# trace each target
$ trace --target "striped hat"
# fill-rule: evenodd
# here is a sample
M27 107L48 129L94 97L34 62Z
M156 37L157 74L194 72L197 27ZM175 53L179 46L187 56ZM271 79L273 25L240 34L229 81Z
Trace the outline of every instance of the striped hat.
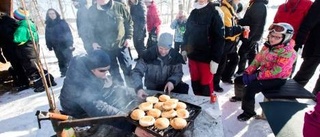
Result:
M18 20L23 20L27 17L26 16L28 17L29 15L29 11L23 9L23 8L19 8L15 10L14 13L14 18Z

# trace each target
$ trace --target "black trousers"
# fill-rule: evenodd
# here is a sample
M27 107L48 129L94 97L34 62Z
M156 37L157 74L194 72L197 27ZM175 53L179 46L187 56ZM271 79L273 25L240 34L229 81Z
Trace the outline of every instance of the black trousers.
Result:
M255 95L260 92L263 91L268 90L275 89L279 88L285 84L286 80L287 79L273 79L269 80L255 80L251 83L245 88L246 90L244 93L242 101L242 109L245 113L254 115L256 114L254 110L255 100Z
M224 53L221 58L219 64L216 74L214 74L214 82L213 82L215 87L218 87L223 74L226 70L227 69L228 69L228 72L225 73L233 73L237 65L238 60L238 56L236 52L236 46L237 42L227 41L225 41L225 46ZM228 57L231 57L232 59L230 63ZM230 67L233 67L231 68L227 68ZM230 77L231 78L232 74ZM228 56L229 55L231 56ZM228 67L227 66L228 64Z
M68 47L67 47L64 45L57 45L53 48L57 59L58 59L58 64L60 71L61 75L65 75L70 61L73 55L72 54L72 50Z
M299 70L296 74L293 79L298 83L304 86L307 84L314 74L320 62L320 58L318 57L305 57L304 60L301 65ZM319 76L314 89L313 92L316 95L320 90L320 74Z
M20 62L21 62L27 76L30 78L33 74L38 73L37 67L35 63L37 62L37 54L34 49L33 47L33 43L32 42L28 42L22 45L18 46L17 51L17 55ZM38 47L38 52L40 52L39 49Z
M34 88L38 88L43 86L43 84L40 78L41 77L36 65L37 59L37 54L33 47L33 43L32 42L28 42L23 45L18 46L17 51L17 55L19 59L22 63L22 65L28 78L34 82ZM48 86L50 87L50 85L54 85L54 79L52 75L47 72L48 71L44 69L44 73L46 76ZM38 47L38 52L40 52L39 48ZM50 78L50 82L49 80Z
M221 79L224 80L230 80L234 74L238 63L239 61L238 53L236 52L232 53L231 53L227 55L227 59L226 66L222 74L222 75Z
M127 86L129 86L131 85L130 78L130 74L132 67L132 58L130 54L129 48L123 47L124 48L119 48L112 50L108 50L107 52L111 60L110 71L109 71L112 77L114 83L118 85L124 85L124 81L120 73L119 66L120 63L121 70L122 68L123 73ZM118 61L119 63L118 65Z
M14 81L14 85L16 86L29 85L29 80L22 65L23 62L20 61L17 54L17 45L13 44L7 45L2 48L4 50L2 50L5 57L10 63L12 67L12 69L9 68L9 71L10 73L13 77Z
M144 36L143 38L139 38L135 37L135 34L133 37L133 43L136 50L138 54L138 57L141 57L142 54L146 49L144 42Z

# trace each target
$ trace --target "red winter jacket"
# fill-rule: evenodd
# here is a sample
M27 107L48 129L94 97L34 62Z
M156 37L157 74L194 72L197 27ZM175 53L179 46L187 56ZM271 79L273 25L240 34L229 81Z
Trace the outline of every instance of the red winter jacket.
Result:
M159 17L158 11L156 5L155 6L154 2L152 2L151 5L148 6L147 9L148 7L147 14L147 28L148 32L151 32L152 28L156 27L157 28L156 31L157 36L159 34L161 21Z
M308 0L288 0L287 2L279 6L278 10L274 18L274 23L284 22L288 23L292 25L294 29L295 34L294 32L293 39L295 40L297 32L304 17L308 12L308 11L312 4L312 1Z

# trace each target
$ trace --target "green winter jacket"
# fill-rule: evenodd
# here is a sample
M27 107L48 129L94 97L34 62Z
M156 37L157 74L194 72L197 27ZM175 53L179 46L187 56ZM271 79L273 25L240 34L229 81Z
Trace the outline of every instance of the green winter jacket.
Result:
M18 22L18 27L14 34L14 42L20 44L18 45L23 45L25 43L29 41L33 41L38 42L39 40L39 38L36 25L30 20L22 20ZM32 32L31 32L33 36L32 38L29 31L28 23L29 24Z

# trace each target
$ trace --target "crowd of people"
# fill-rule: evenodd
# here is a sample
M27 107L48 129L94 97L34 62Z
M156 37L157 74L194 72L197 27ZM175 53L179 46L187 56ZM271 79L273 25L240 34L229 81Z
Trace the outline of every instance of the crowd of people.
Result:
M143 98L147 95L144 89L187 94L190 86L182 81L183 72L182 65L187 63L189 68L192 92L196 95L209 96L217 92L223 92L223 88L219 86L220 81L234 85L234 79L241 79L246 91L240 96L233 96L230 101L242 101L242 108L244 112L238 116L238 121L245 121L256 115L254 110L255 94L262 90L278 88L285 84L286 80L292 77L297 57L296 51L303 48L302 56L304 61L293 79L304 86L313 75L319 63L317 46L320 44L317 38L319 26L319 0L312 1L308 0L288 0L279 7L273 22L269 27L267 39L263 45L259 46L266 23L268 0L251 0L242 18L238 14L243 8L239 0L222 0L216 3L209 0L195 0L194 8L188 16L181 8L170 26L174 30L174 35L166 32L160 33L161 22L155 0L130 0L126 1L106 0L95 0L91 5L85 0L73 0L73 4L77 9L77 24L78 34L82 41L87 54L73 56L73 37L68 25L55 9L48 9L46 16L45 40L48 50L53 50L58 60L61 77L66 77L61 92L60 99L63 112L78 118L121 114L121 104L131 100L127 98L117 106L110 104L110 100L124 98L130 92L125 88L133 88L138 98ZM1 28L6 34L1 34L1 46L8 61L10 61L17 78L17 84L22 90L29 87L29 81L32 81L41 88L35 87L36 92L43 91L43 87L37 67L34 62L38 57L39 51L38 44L39 38L35 24L29 19L27 10L20 8L14 12L14 19L5 14L1 14ZM133 62L130 47L134 46L138 54L135 67L132 66ZM50 87L56 85L51 75L45 70ZM316 95L320 89L320 79L312 92ZM123 78L118 68L122 69ZM146 36L150 37L145 44Z

